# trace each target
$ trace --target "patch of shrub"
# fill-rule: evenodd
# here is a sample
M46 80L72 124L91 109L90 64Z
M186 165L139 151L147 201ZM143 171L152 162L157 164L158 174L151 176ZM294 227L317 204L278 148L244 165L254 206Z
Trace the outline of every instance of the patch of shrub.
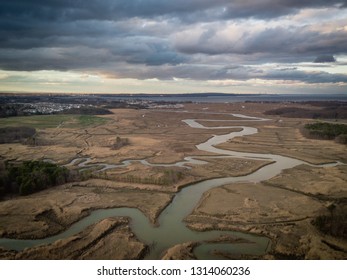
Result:
M346 239L347 237L347 209L346 205L342 206L343 205L336 205L338 206L333 205L333 206L328 207L329 213L328 215L323 215L319 216L312 222L316 227L318 230L325 234L331 235L332 236Z
M347 144L347 134L341 134L335 138L335 141L342 144Z
M130 142L128 138L122 138L118 136L113 144L112 143L111 149L116 150L120 149L121 148L130 144Z
M21 142L25 142L28 138L32 138L36 133L36 132L35 128L29 127L4 127L0 128L0 144L9 143Z

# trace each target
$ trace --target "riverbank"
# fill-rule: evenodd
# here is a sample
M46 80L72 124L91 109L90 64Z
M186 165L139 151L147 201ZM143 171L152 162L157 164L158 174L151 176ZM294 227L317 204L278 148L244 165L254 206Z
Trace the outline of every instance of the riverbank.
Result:
M103 260L114 259L141 259L146 253L148 249L146 245L138 241L132 232L128 225L130 219L118 217L119 218L108 218L88 227L77 234L68 238L59 240L47 245L28 248L20 252L8 250L0 250L0 259L40 259L38 260L47 259L55 260L60 259L99 259Z

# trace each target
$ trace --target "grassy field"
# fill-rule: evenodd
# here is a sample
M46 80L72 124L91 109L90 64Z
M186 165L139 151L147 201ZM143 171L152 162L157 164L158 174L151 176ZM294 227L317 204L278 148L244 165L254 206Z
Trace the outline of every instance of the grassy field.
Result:
M91 126L104 124L108 120L105 118L89 115L37 115L35 116L24 116L18 117L4 118L0 119L0 127L19 126L26 126L33 127L37 129L52 128L57 127L61 125L68 128L74 128Z
M107 118L99 117L91 115L79 115L81 116L76 116L75 119L77 119L77 126L82 126L84 127L89 126L100 125L105 123L109 120Z

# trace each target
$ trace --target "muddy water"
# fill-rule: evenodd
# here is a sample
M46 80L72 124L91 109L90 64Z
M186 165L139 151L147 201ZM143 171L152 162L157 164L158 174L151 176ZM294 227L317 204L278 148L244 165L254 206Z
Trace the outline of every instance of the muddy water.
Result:
M284 169L291 168L305 162L298 160L278 155L238 152L216 148L215 146L238 136L250 135L258 132L256 128L241 126L204 126L194 119L182 120L193 129L209 129L213 130L235 128L243 130L222 135L215 135L203 143L196 145L197 149L214 153L226 157L233 157L260 160L268 160L273 162L246 176L221 178L208 180L188 186L177 193L172 201L159 216L157 226L152 225L141 211L131 208L102 209L94 211L87 217L81 220L62 233L48 238L37 240L26 240L0 239L0 246L10 249L18 250L43 244L48 244L60 239L68 237L81 231L88 226L108 217L121 216L127 216L131 218L131 229L141 241L150 246L150 251L146 259L159 259L164 251L176 244L191 241L202 242L193 250L198 259L215 259L219 257L210 253L215 250L225 251L230 253L260 255L265 253L270 247L270 240L265 237L245 233L230 231L215 231L197 232L189 229L183 221L192 211L199 201L204 192L216 187L235 182L258 182L269 179L278 174ZM203 164L202 157L186 157L183 161L172 164L152 164L144 160L127 160L118 165L100 164L90 164L90 158L76 159L67 165L77 164L82 168L97 168L101 170L124 167L135 162L153 166L179 166L188 168L185 164ZM225 243L206 243L223 235L229 235L233 237L246 239L248 241L239 244ZM229 122L262 121L267 121L263 119L236 114L232 116L243 119ZM204 121L215 121L209 119Z

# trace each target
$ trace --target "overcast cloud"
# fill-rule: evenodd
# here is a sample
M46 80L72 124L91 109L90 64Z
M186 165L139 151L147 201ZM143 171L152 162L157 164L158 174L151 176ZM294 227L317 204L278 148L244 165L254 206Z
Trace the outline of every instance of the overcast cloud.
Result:
M13 72L52 70L60 72L99 75L108 80L125 79L142 80L153 79L160 81L205 81L236 81L253 83L257 80L280 82L286 84L295 82L312 87L321 84L332 84L340 92L347 89L346 63L347 59L347 0L256 0L189 0L164 1L156 0L80 0L70 1L66 0L24 1L13 0L3 2L0 11L0 70L7 74L0 75L0 81L13 83Z

